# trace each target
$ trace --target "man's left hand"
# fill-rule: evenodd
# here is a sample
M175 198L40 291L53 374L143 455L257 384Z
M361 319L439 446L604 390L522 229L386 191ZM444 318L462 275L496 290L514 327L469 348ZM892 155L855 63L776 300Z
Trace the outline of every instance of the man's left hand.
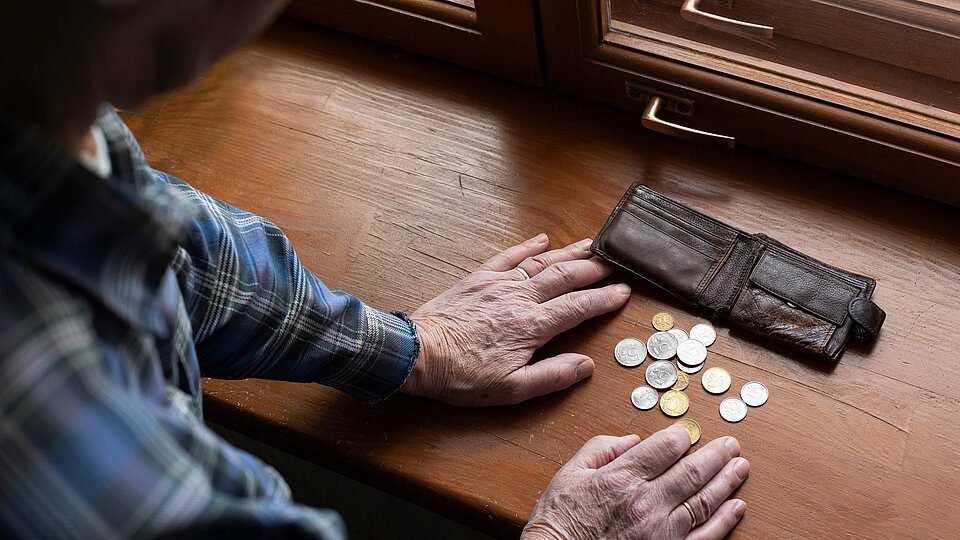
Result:
M540 395L563 389L591 375L594 369L594 360L582 354L565 353L529 364L534 351L558 334L572 328L585 320L618 309L630 298L630 288L623 283L592 289L582 289L611 274L612 266L591 255L589 239L547 252L547 235L541 235L499 253L451 288L417 309L411 316L417 327L422 349L413 369L401 389L405 393L435 398L456 405L474 406L512 404Z

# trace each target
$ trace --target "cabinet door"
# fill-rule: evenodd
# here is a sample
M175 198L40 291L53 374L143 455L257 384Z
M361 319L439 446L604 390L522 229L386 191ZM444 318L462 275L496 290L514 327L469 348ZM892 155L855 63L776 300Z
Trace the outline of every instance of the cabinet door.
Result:
M741 143L771 150L960 205L960 57L960 3L945 0L558 0L541 4L549 81L552 86L631 109L648 112L651 98L659 95L664 105L656 117L677 126L660 129L682 135L679 125L730 137ZM728 139L693 134L687 138L728 143ZM644 118L644 125L658 127Z
M294 0L287 11L288 15L343 31L481 70L529 84L541 85L543 81L534 0Z

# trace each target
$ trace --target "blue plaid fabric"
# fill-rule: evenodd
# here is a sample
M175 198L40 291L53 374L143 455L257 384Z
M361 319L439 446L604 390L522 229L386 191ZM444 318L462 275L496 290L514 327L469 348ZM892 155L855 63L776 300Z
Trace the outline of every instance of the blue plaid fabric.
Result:
M270 222L205 195L173 177L149 169L134 138L110 107L104 107L96 121L107 138L114 175L106 180L91 173L41 135L0 112L0 538L103 538L212 536L342 538L346 532L337 513L292 504L286 484L273 469L216 436L202 421L200 377L239 378L255 377L329 384L368 402L383 399L400 387L419 353L415 330L405 315L374 310L350 295L329 289L301 265L285 236Z

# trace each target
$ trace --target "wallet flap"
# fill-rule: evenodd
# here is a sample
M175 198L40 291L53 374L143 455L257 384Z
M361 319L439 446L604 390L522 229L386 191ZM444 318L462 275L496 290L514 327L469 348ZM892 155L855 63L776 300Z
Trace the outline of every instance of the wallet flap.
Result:
M848 313L857 325L854 329L854 337L861 340L871 340L876 337L885 319L886 313L868 298L860 297L856 297L851 300L848 307Z
M766 251L757 263L750 277L751 282L771 293L825 320L840 326L847 316L849 302L861 292L856 287L824 272L820 272L796 260L781 256L771 251Z

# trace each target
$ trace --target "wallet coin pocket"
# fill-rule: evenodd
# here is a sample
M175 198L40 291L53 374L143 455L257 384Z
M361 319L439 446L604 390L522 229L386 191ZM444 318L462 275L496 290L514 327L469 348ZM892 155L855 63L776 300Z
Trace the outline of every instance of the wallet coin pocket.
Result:
M808 353L821 356L827 354L825 349L836 329L844 324L848 316L847 307L850 301L861 294L866 284L860 286L844 276L831 273L823 265L815 266L776 247L768 245L756 262L746 285L731 310L730 319L734 322Z

